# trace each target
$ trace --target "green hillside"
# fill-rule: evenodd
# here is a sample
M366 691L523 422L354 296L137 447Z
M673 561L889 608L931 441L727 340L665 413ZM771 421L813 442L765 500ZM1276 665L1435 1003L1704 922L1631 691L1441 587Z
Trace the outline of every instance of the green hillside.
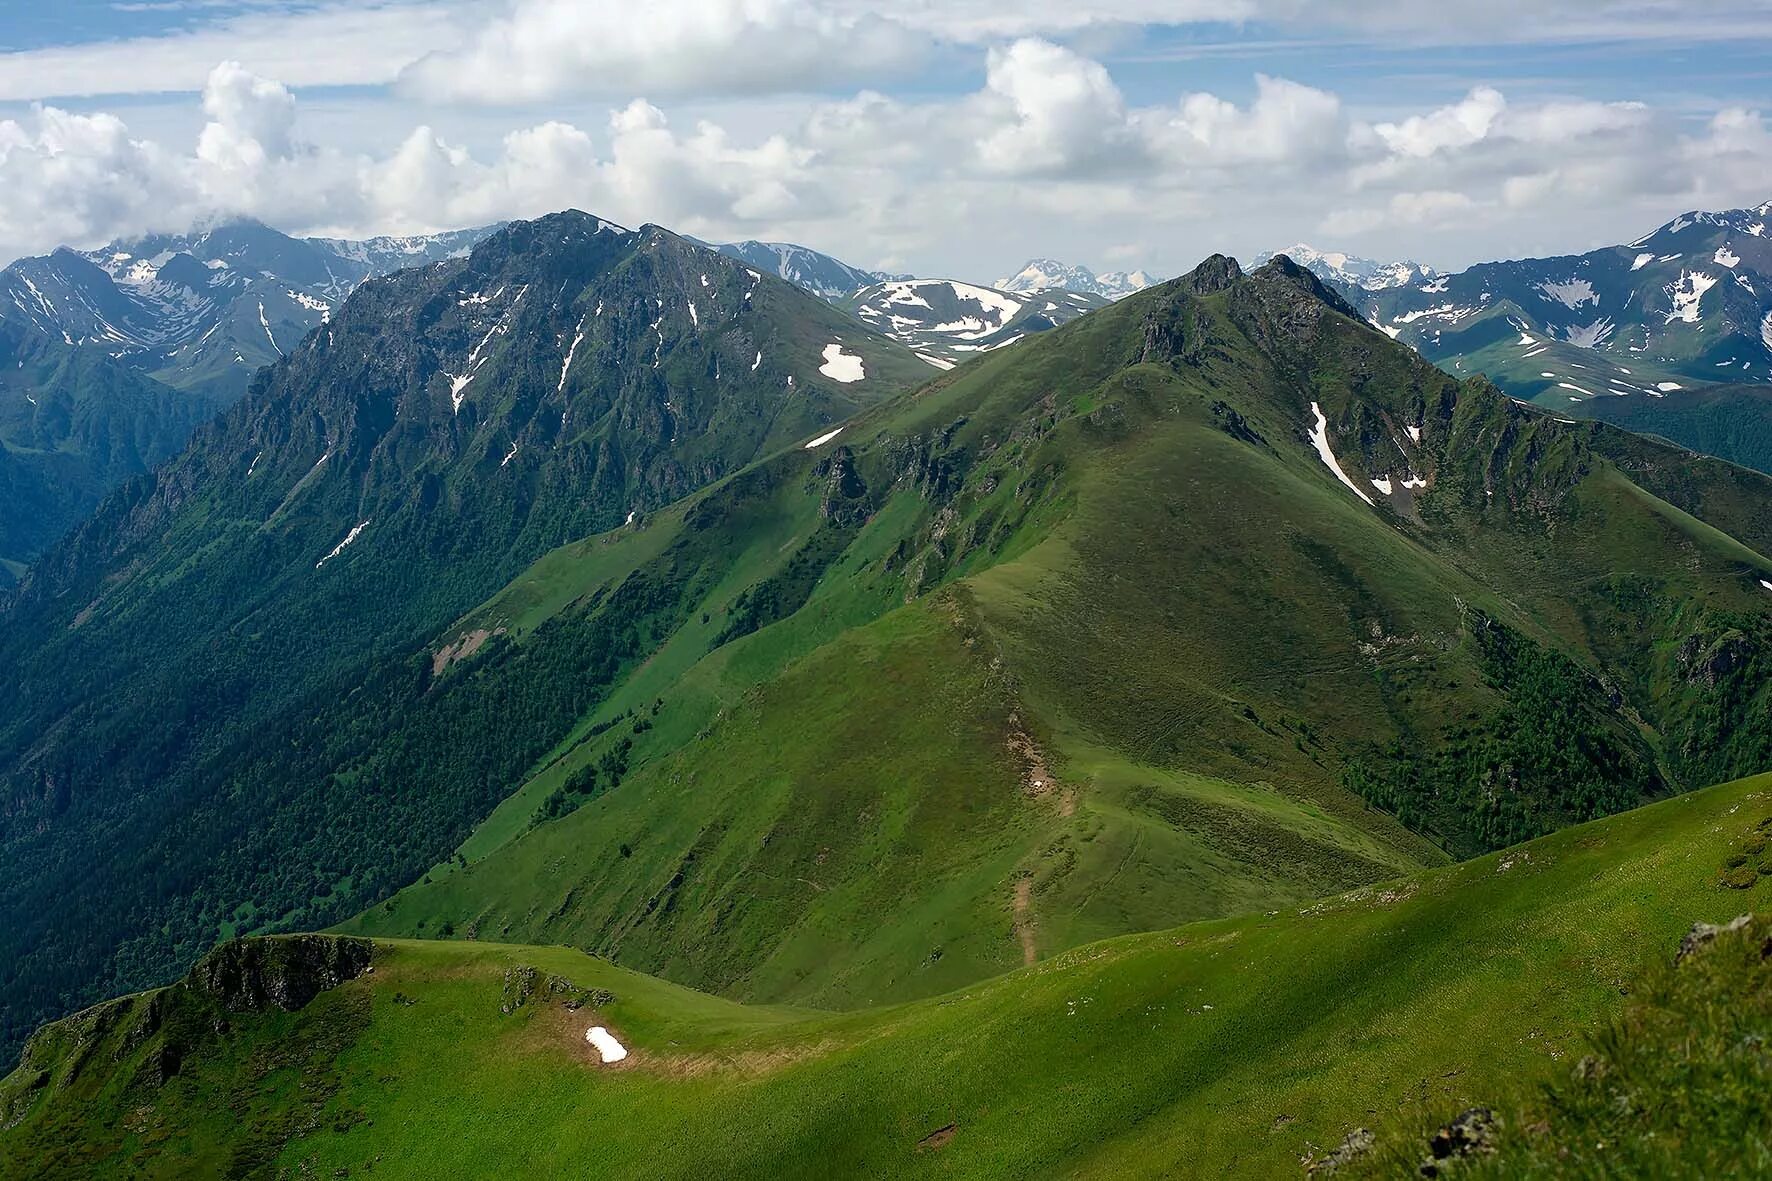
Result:
M1562 1077L1642 973L1667 959L1690 924L1767 906L1765 875L1730 869L1772 820L1772 778L1708 789L1475 860L1312 903L1084 946L1038 965L918 1003L843 1014L742 1007L624 970L575 950L463 942L378 941L372 969L288 1012L275 1001L355 971L352 948L222 949L175 989L107 1004L44 1030L0 1091L0 1167L6 1172L90 1176L478 1176L490 1160L511 1173L553 1176L1008 1176L1147 1177L1293 1174L1361 1127L1427 1129L1471 1105L1513 1096L1524 1079ZM629 1057L606 1067L585 1041L593 1024L615 1035ZM1728 1131L1699 1121L1688 1133Z
M1644 434L1660 436L1691 450L1715 456L1765 473L1772 469L1772 386L1762 385L1726 385L1705 387L1665 396L1639 395L1594 399L1571 409L1577 415Z
M27 328L0 323L0 587L11 585L25 566L86 517L113 487L176 455L194 428L215 413L221 401L198 393L177 391L128 368L96 347L73 347Z
M656 607L652 652L553 742L532 773L446 861L344 929L381 936L455 935L581 946L634 968L745 1000L847 1006L924 996L1096 938L1296 902L1512 842L1766 765L1764 559L1675 505L1688 503L1757 543L1761 523L1742 507L1765 481L1721 464L1662 479L1675 450L1519 408L1480 384L1459 385L1336 311L1297 273L1274 267L1250 277L1193 278L1124 302L862 416L822 448L796 448L634 527L554 553L445 635L443 683L501 684ZM1390 468L1393 495L1368 506L1335 478L1303 439L1312 397L1343 423L1338 462L1362 476ZM1204 347L1198 356L1149 344L1175 322ZM1406 469L1394 453L1420 432Z
M555 547L668 504L921 381L931 368L804 291L654 228L626 232L582 213L566 213L506 227L463 257L368 282L169 463L119 490L29 569L0 624L0 980L0 1060L43 1020L105 996L165 981L235 931L324 926L380 899L456 845L621 669L644 658L648 635L623 631L566 655L571 663L515 687L522 700L430 689L430 645L437 633Z

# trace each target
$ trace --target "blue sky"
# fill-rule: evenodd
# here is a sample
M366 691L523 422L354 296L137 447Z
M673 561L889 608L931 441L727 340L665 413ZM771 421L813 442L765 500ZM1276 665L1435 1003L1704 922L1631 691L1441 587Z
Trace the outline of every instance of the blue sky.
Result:
M1178 271L1215 248L1242 254L1295 241L1454 266L1484 258L1575 251L1629 238L1687 208L1757 203L1772 196L1772 152L1761 111L1772 113L1772 6L1761 0L1495 0L1449 12L1406 0L920 0L358 0L66 0L0 10L0 256L235 215L254 215L294 231L358 233L428 229L577 205L629 223L654 220L703 236L791 238L869 264L990 280L1043 253L1096 266Z

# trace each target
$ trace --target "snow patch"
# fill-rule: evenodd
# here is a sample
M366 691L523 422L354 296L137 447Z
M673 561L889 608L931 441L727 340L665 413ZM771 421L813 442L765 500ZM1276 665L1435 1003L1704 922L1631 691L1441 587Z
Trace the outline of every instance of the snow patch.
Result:
M519 446L518 442L514 441L511 445L510 449L501 461L500 468L504 468L515 457L518 452Z
M762 360L762 355L760 351L758 351L751 367L750 366L752 372L756 371L760 365Z
M1769 312L1761 322L1761 334L1762 342L1768 350L1772 350L1772 312Z
M557 393L563 393L569 370L573 362L577 349L583 341L586 321L582 319L576 331L574 339L565 356L557 388Z
M1596 348L1610 337L1615 327L1614 323L1610 318L1602 317L1591 324L1583 326L1572 326L1566 330L1565 341L1576 347L1590 349Z
M258 306L259 320L277 356L282 357L283 352L277 343L269 325L264 303L260 300Z
M1422 436L1422 428L1417 425L1410 425L1405 428L1412 442L1419 443Z
M1592 393L1578 386L1565 382L1558 382L1559 388L1570 390L1588 397L1594 397Z
M845 428L840 426L806 443L803 449L815 449L833 440Z
M603 1064L611 1064L624 1060L628 1055L628 1050L603 1026L593 1026L586 1032L586 1039L597 1051Z
M1678 320L1688 323L1698 323L1700 316L1700 306L1703 295L1713 287L1717 281L1714 277L1703 272L1683 271L1680 281L1666 290L1672 299L1674 310L1667 315L1666 323Z
M918 352L916 356L921 360L941 370L950 370L956 367L954 362Z
M1733 269L1740 263L1741 259L1731 251L1726 243L1717 249L1713 257L1713 261L1720 266Z
M1371 482L1373 486L1383 495L1390 496L1393 491L1392 478L1388 475L1378 478L1374 478Z
M342 552L358 538L370 522L366 519L355 526L350 530L344 539L316 564L317 570Z
M1657 384L1656 389L1664 393L1680 391L1684 388L1680 383L1674 382L1661 382Z
M1402 481L1401 487L1405 489L1418 490L1427 487L1427 480L1423 477L1412 476Z
M1641 269L1655 260L1656 256L1651 252L1637 255L1634 260L1630 268L1633 272Z
M863 360L860 356L845 353L840 343L833 343L826 346L823 351L823 363L818 371L823 375L841 383L847 384L862 380L865 376Z
M1311 440L1321 460L1332 471L1339 481L1369 505L1375 504L1370 497L1351 480L1339 464L1330 446L1326 416L1317 402L1311 402L1311 411L1315 419L1315 424L1310 433Z
M1571 279L1561 283L1539 283L1536 288L1548 299L1562 304L1572 310L1577 310L1583 305L1590 302L1598 307L1600 300L1590 281L1583 279Z

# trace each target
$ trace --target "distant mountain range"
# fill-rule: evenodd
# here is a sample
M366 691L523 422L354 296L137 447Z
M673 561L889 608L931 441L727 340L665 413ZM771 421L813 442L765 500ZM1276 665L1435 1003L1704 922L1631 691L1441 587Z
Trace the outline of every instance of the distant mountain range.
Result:
M12 580L29 560L94 508L108 490L177 454L194 428L245 393L254 374L291 351L363 282L397 270L461 255L492 231L491 227L426 236L356 241L294 238L249 220L182 235L160 235L114 243L97 251L58 250L47 256L21 259L0 271L0 363L9 360L0 381L0 587Z
M254 221L236 221L184 235L158 235L116 242L93 252L61 248L47 256L21 259L0 271L0 319L26 325L70 346L91 346L166 384L223 399L243 392L254 371L287 353L365 279L463 254L497 227L485 227L426 236L353 241L291 237Z
M862 288L885 281L911 278L907 275L870 271L851 266L829 255L795 244L746 241L712 246L719 252L765 272L786 280L833 302L844 300Z
M1047 331L1111 301L1099 296L1055 289L1016 294L952 280L938 279L892 280L862 289L844 305L867 325L915 349L919 357L938 368L949 368L972 355L1011 345L1031 334Z
M1370 322L1455 374L1483 373L1515 397L1555 408L1572 408L1595 398L1615 395L1661 397L1705 385L1772 381L1772 203L1738 210L1686 213L1633 242L1575 255L1480 264L1458 273L1378 287L1337 274L1327 255L1299 260L1337 288Z
M1381 262L1339 252L1324 252L1303 243L1278 251L1264 252L1256 257L1255 266L1263 265L1278 255L1284 254L1294 262L1306 267L1338 289L1352 288L1364 291L1383 291L1434 278L1439 274L1433 268L1411 261Z
M1097 296L1110 301L1123 298L1153 285L1157 281L1142 270L1106 272L1098 275L1084 266L1067 264L1048 258L1035 258L1014 275L997 281L995 287L1006 292L1027 294L1056 289Z

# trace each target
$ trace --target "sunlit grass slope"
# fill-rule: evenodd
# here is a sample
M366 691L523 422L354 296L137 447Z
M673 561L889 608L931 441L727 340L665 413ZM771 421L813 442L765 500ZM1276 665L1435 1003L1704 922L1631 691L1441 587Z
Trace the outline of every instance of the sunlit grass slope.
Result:
M1765 884L1724 886L1732 855L1772 812L1772 778L1711 788L1474 860L1307 905L1084 945L1037 965L916 1003L839 1015L735 1005L623 970L573 950L484 943L381 941L373 973L323 994L297 1014L236 1016L224 1032L195 1034L176 1076L155 1087L139 1068L165 1038L119 1018L83 1042L78 1018L50 1030L0 1094L11 1130L0 1134L0 1165L11 1173L53 1167L68 1175L178 1175L250 1164L303 1176L480 1177L491 1162L515 1174L567 1177L843 1176L940 1177L1286 1176L1360 1124L1480 1100L1582 1051L1583 1032L1617 1012L1621 992L1691 924L1767 904ZM520 987L525 966L569 980L583 1008ZM584 1042L591 1024L609 1028L631 1055L605 1067Z

